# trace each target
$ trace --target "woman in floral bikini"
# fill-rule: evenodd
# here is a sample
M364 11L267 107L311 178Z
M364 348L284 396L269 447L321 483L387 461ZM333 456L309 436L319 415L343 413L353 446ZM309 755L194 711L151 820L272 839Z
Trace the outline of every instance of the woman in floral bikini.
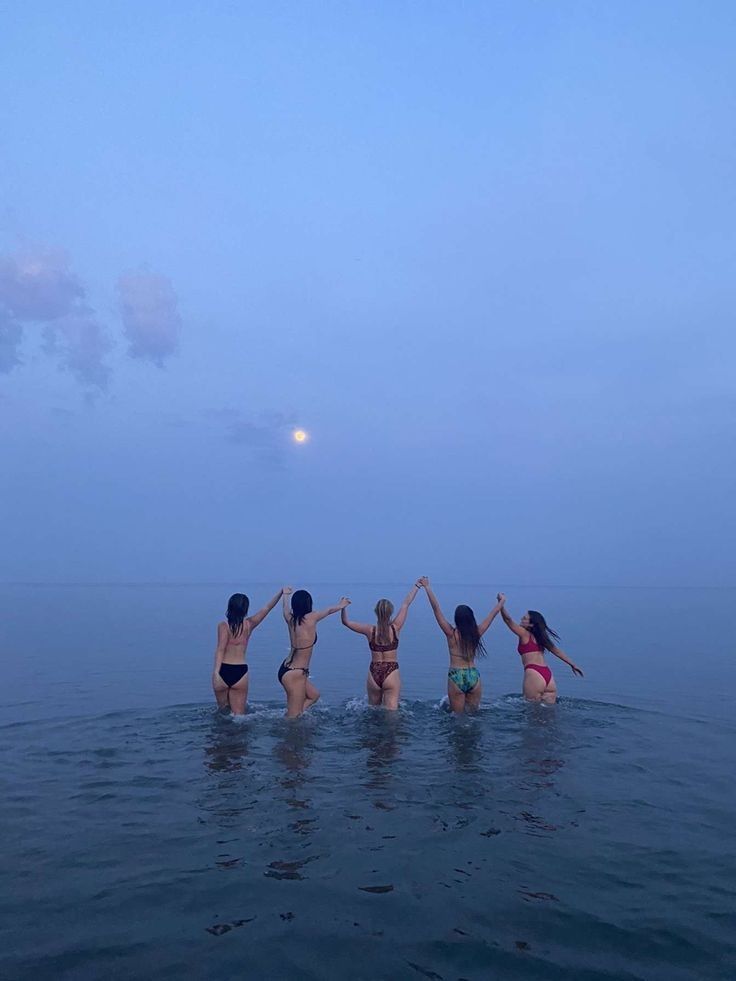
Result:
M398 710L401 683L397 653L399 642L399 634L406 620L409 607L418 593L420 586L419 580L410 591L393 619L393 604L387 599L380 599L375 608L377 624L373 625L354 622L349 619L344 608L341 615L343 624L350 629L367 637L371 654L371 661L366 685L369 703L373 705L380 705L389 710Z

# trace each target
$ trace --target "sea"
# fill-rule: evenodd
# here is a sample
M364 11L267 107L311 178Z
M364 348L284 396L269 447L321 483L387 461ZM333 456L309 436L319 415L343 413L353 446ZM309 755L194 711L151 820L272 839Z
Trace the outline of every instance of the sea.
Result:
M402 700L397 714L369 707L365 697L368 645L333 617L321 623L311 671L323 697L303 719L286 722L276 671L287 650L286 628L277 608L255 633L250 645L250 699L244 719L218 714L210 686L216 627L231 591L245 591L258 609L278 585L237 582L224 584L0 585L0 978L10 979L393 979L447 981L502 979L730 979L736 977L736 725L734 721L736 650L729 626L736 590L507 586L511 614L538 608L562 637L562 646L586 673L582 680L551 658L561 698L555 706L525 704L520 695L522 672L513 637L498 617L486 636L483 709L474 717L453 717L445 704L448 650L422 593L413 604L401 640ZM411 584L310 585L317 609L349 594L353 619L370 621L375 600L385 596L398 605ZM448 615L460 601L472 605L480 619L494 604L496 585L435 583L434 587Z

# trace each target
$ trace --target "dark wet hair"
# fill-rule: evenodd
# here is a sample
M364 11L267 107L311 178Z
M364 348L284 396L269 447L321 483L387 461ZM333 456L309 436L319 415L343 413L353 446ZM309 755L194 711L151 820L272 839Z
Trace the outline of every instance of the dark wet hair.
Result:
M302 623L305 615L311 612L313 607L313 602L311 594L308 591L299 589L292 594L291 603L291 607L292 611L291 620L294 625Z
M542 649L551 650L555 642L560 640L559 635L548 626L542 614L537 611L529 610L528 614L530 622L530 632Z
M473 610L468 605L457 605L454 616L455 625L460 638L460 649L463 657L469 661L475 657L485 656L487 652L482 642Z
M249 599L246 594L236 593L229 598L226 616L230 631L233 637L239 636L243 629L243 622L248 613L249 605Z

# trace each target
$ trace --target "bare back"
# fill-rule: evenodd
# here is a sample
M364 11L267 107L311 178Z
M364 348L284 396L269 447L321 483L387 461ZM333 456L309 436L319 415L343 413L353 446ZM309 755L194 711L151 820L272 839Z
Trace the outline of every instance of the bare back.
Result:
M450 660L450 668L466 668L475 666L475 656L474 654L469 658L465 656L459 635L455 627L451 634L446 634L447 641Z
M288 661L290 667L304 669L308 668L311 658L314 646L317 640L317 632L316 627L317 617L313 611L304 616L301 623L297 623L293 620L288 621L288 627L291 646L291 652Z
M243 622L241 631L234 637L228 623L224 620L218 624L218 647L222 652L222 663L233 664L244 664L246 657L247 648L251 633L251 625L247 617Z

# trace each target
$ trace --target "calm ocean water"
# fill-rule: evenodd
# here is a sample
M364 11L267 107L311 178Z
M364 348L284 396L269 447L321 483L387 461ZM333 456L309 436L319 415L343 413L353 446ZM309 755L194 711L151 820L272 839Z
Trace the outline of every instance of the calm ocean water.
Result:
M484 710L476 718L454 719L441 708L448 660L444 641L420 595L402 636L403 704L396 716L367 708L363 694L368 655L364 642L333 619L322 624L312 668L324 699L308 718L286 724L275 671L287 648L284 624L276 610L251 641L251 711L242 723L215 714L209 684L215 628L230 591L243 587L259 606L273 586L0 587L0 790L0 976L7 978L384 978L388 979L733 978L736 974L736 858L733 847L734 801L733 640L713 641L736 596L729 590L610 590L507 587L511 612L541 608L587 676L581 681L555 667L562 700L555 707L527 706L518 695L522 676L512 637L498 621L488 634ZM318 606L351 594L355 619L366 619L380 594L399 602L406 588L313 586ZM448 613L461 600L486 613L496 587L436 585L436 590Z

